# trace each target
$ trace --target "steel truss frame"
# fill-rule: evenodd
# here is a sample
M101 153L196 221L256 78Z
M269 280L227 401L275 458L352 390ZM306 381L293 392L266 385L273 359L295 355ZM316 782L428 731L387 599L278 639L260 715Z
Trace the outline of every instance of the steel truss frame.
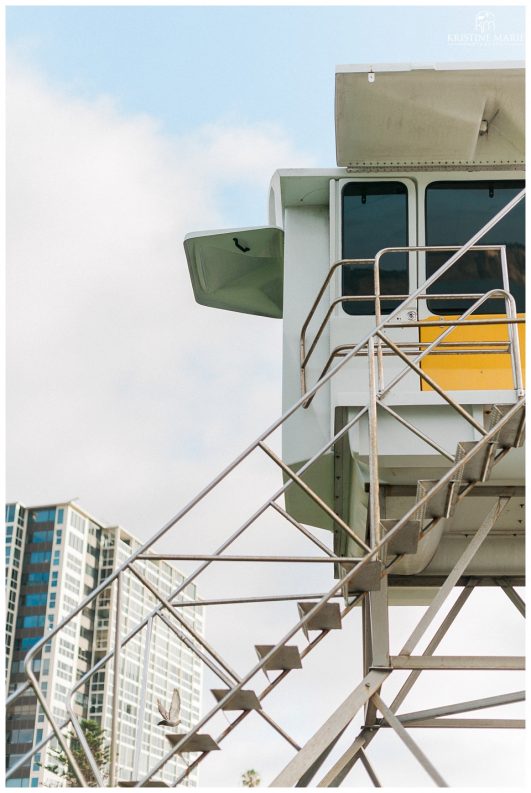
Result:
M377 607L382 612L382 600L387 601L387 592L369 593L364 603L364 621L363 644L365 675L361 683L275 779L270 787L307 786L317 773L326 755L326 749L339 738L361 709L365 708L364 724L353 742L320 780L316 787L338 787L344 781L357 761L361 760L375 786L381 786L373 768L369 772L365 750L381 729L390 728L396 732L437 786L448 786L441 775L420 749L406 730L413 728L473 728L520 729L524 727L523 719L450 719L446 716L524 701L526 692L519 691L402 714L397 712L423 671L484 669L511 670L524 670L524 658L507 656L435 656L435 651L476 587L486 584L510 591L510 599L524 617L523 600L506 581L471 577L467 581L422 654L415 656L411 654L454 590L468 564L490 532L509 501L508 497L500 497L489 511L476 533L404 644L398 656L389 655L389 625L387 619L370 619L371 600L381 600ZM374 674L379 674L378 688L398 669L411 671L390 706L386 705L378 691L374 693Z
M505 299L508 336L505 352L512 358L515 401L493 427L484 428L417 365L447 339L456 324L448 325L434 341L408 355L384 333L400 312L400 306L383 320L380 313L379 260L390 248L380 252L374 260L376 313L376 326L303 396L147 542L134 553L28 652L24 662L27 681L7 697L7 706L33 691L52 730L6 772L10 778L55 736L81 786L88 784L71 750L63 729L72 725L97 783L102 787L104 781L82 731L72 703L75 694L95 672L111 662L118 670L123 647L146 628L145 660L149 658L149 642L154 618L162 620L228 688L213 708L200 719L136 785L152 784L153 776L233 698L301 630L307 633L308 625L335 598L363 579L371 563L379 565L380 591L363 590L348 597L340 616L344 619L357 604L362 606L365 678L311 739L302 747L261 708L262 701L290 672L284 669L257 697L261 707L255 711L298 752L271 786L308 785L358 711L365 708L365 724L355 741L318 784L322 787L339 785L359 758L375 786L381 783L364 750L381 727L394 729L438 785L445 782L417 746L405 728L424 726L470 727L470 719L450 719L446 716L519 700L521 692L501 695L493 699L447 705L427 711L401 715L396 712L423 669L447 668L521 669L523 659L435 656L433 652L474 587L482 584L470 578L422 656L412 656L413 650L456 585L462 584L469 563L511 498L501 489L494 505L398 655L389 654L388 579L401 556L388 553L388 545L411 520L427 523L418 517L425 505L452 482L457 485L457 502L469 495L479 482L461 482L461 472L488 444L495 445L500 434L516 422L517 428L512 446L519 445L523 423L524 398L514 299L510 293L505 248L499 245L504 288L478 296L472 307L462 314L463 323L481 303L493 296ZM222 561L240 562L331 563L341 568L340 576L326 593L210 600L202 605L317 599L290 630L243 677L192 627L180 611L187 606L178 595L211 564ZM155 554L153 546L254 451L259 450L281 469L287 481L211 554ZM59 724L52 714L32 664L46 644L110 586L116 587L113 647L78 680L69 693L66 704L68 717ZM264 441L298 410L306 408L315 394L355 355L366 356L369 370L369 403L343 425L317 453L295 472ZM383 534L381 525L377 434L379 413L386 411L449 460L449 467L430 491L420 496L390 530ZM334 447L362 417L368 416L370 480L368 538L359 535L307 485L301 475L320 457ZM459 459L382 402L391 389L411 370L425 379L461 418L473 426L479 438L474 447ZM270 508L304 535L325 556L225 556L225 550ZM360 556L338 557L308 529L291 516L277 502L289 487L299 487L360 550ZM124 637L120 623L121 583L124 575L132 575L151 593L158 605ZM150 559L200 560L201 564L171 595L163 595L141 571L143 561ZM403 302L408 304L419 298L525 196L523 190ZM117 784L119 762L117 738L120 675L114 674L109 786ZM381 685L395 669L411 669L408 679L389 707L381 698ZM394 358L404 361L404 368L386 385L383 376L385 347ZM522 615L525 604L508 579L495 581ZM513 728L521 725L513 720L474 720L474 726ZM216 740L218 744L244 720L250 711L246 710L236 717ZM326 637L330 629L322 629L300 654L302 659ZM174 782L177 786L208 754L202 751ZM434 517L421 529L421 541L442 519ZM509 446L497 448L494 465L508 453ZM143 690L140 711L145 712L145 694Z

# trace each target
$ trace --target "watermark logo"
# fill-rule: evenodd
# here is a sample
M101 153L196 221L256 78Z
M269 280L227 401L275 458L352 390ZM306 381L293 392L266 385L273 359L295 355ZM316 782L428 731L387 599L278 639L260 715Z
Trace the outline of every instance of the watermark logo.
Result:
M495 17L493 13L485 11L482 11L476 14L475 21L475 31L484 34L488 32L495 32Z
M469 31L463 32L449 33L447 37L447 42L450 46L471 47L505 46L524 45L524 34L513 32L501 32L497 28L495 16L492 12L485 10L480 10L475 16Z

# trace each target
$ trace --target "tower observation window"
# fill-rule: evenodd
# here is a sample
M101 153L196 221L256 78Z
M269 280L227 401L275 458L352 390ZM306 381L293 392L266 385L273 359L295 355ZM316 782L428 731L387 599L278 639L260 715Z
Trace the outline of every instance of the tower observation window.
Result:
M344 186L342 193L342 258L373 258L378 251L386 247L408 246L408 197L406 185L400 182L352 182ZM405 295L409 293L408 253L392 253L384 256L380 264L380 290L382 295ZM374 295L374 270L372 265L353 264L342 267L342 296ZM345 312L352 315L375 315L374 299L358 301L346 301L341 304ZM403 300L381 300L382 313L391 313Z
M431 183L426 190L426 245L462 245L468 240L512 199L525 186L522 180L483 180L479 181L443 181ZM491 289L502 287L500 256L497 252L469 251L427 291L434 293L458 294L463 293L483 293ZM516 302L518 312L525 312L525 215L524 200L516 206L476 244L486 244L506 245L510 288ZM434 314L444 315L462 313L475 302L470 300L428 301L428 308ZM452 253L432 252L426 254L426 276L430 276L450 257ZM476 314L493 314L505 312L505 305L501 299L484 302Z

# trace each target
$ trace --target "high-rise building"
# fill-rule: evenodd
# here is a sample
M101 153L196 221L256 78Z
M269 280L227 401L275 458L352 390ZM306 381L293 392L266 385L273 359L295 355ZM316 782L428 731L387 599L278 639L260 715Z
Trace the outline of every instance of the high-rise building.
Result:
M54 627L141 544L121 527L105 527L77 504L71 502L35 507L10 502L6 508L6 656L8 689L11 693L25 681L23 666L25 654L45 633ZM155 617L121 649L121 668L117 726L117 781L140 779L169 749L164 727L158 727L157 698L168 703L175 687L181 695L180 730L187 731L199 718L201 687L201 662L197 656L162 619ZM44 647L32 666L58 725L67 719L65 699L72 686L98 661L114 648L116 586L105 589ZM6 712L7 768L11 768L52 730L33 692L19 696ZM112 723L113 687L113 664L112 659L90 677L74 696L73 710L77 718L96 720L109 737ZM120 577L120 634L122 638L160 603L129 570ZM25 765L20 766L6 782L9 787L63 786L63 778L45 767L55 764L58 744L55 737ZM145 559L135 565L142 575L161 592L169 596L185 578L169 562ZM194 632L201 634L203 616L194 585L190 584L178 595L181 602L193 604L180 609ZM156 778L170 784L185 767L182 757L174 757L164 767ZM197 777L193 771L182 784L197 785Z

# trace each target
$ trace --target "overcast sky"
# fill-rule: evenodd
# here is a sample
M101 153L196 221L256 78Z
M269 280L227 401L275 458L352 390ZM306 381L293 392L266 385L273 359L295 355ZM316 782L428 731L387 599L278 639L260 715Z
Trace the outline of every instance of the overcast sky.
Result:
M449 43L450 34L472 32L478 8L495 14L497 32L518 35L523 31L523 6L351 7L12 7L7 10L8 73L7 194L7 498L31 505L78 498L80 504L105 524L119 523L142 538L148 537L281 413L281 321L207 309L194 303L181 241L188 231L267 224L266 203L269 178L277 167L334 166L333 85L337 63L421 63L523 59L523 45L458 47ZM332 643L314 672L324 697L314 703L306 701L292 726L301 741L317 716L324 718L349 690L349 657ZM239 770L259 765L252 748L261 745L263 781L272 778L281 750L264 738L251 737L248 755L232 755L201 775L202 784L237 785ZM217 532L227 534L219 507L191 525L184 546L209 550ZM279 486L277 473L258 463L242 481L242 505L250 507L262 483ZM285 585L293 591L324 591L330 579L321 571L299 573ZM515 757L514 778L498 780L496 784L518 784L521 778L516 753L520 738L506 733L491 744ZM508 613L504 641L519 646L517 614ZM497 763L488 764L469 783L486 786L496 775ZM352 618L352 657L359 643L358 617ZM437 755L449 736L426 738ZM263 585L283 586L281 574L268 573ZM401 774L404 784L420 772L408 768ZM480 747L474 742L466 750L481 761ZM312 553L294 537L288 547ZM235 636L228 653L240 648L240 636ZM256 538L267 553L269 538ZM325 670L338 663L333 679ZM287 710L280 697L275 707Z

